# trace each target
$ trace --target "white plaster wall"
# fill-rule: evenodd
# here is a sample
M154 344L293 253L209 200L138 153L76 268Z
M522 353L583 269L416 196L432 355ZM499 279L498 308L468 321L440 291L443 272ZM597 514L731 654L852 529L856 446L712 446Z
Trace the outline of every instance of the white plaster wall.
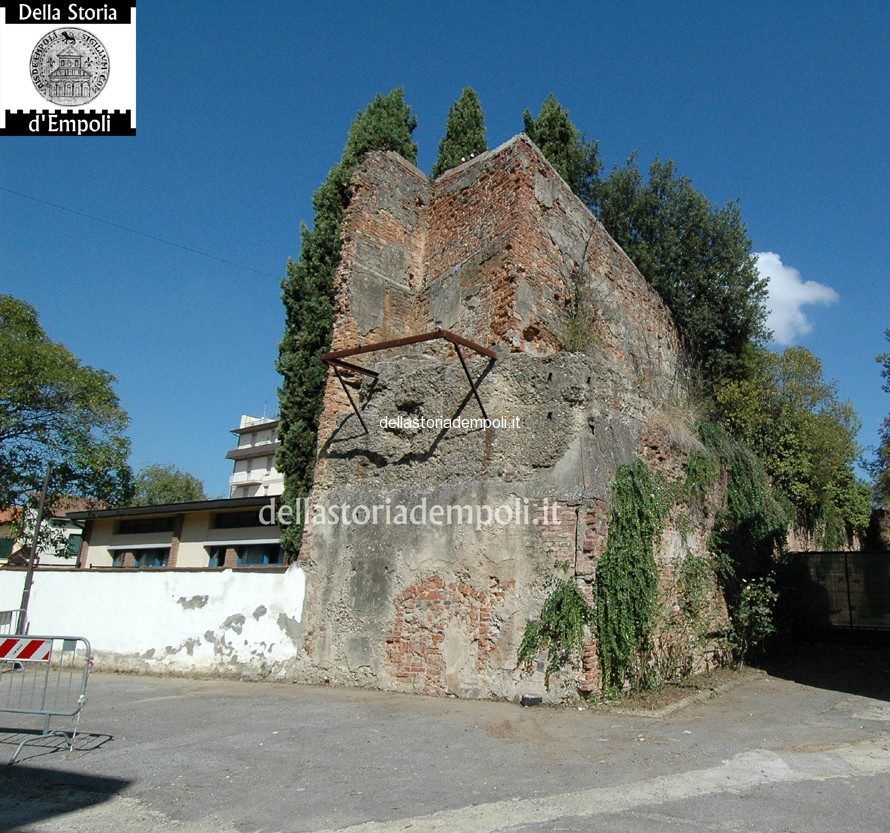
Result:
M100 668L180 673L286 674L300 652L300 629L306 577L301 567L292 566L285 572L236 572L231 570L206 572L148 571L97 572L84 570L35 572L29 611L30 633L85 636L90 642ZM25 571L1 570L0 575L0 610L19 607Z

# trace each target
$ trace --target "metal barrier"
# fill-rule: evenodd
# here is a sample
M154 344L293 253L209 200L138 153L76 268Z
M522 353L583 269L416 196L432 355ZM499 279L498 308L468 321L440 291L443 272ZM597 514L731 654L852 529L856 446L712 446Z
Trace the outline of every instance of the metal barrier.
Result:
M19 616L24 613L24 609L14 609L10 610L0 610L0 635L5 635L13 633L16 629L18 624ZM23 629L27 632L27 626Z
M83 637L42 636L11 634L0 638L0 712L44 717L42 734L22 741L9 762L13 764L24 746L48 737L58 736L66 739L70 753L78 729L80 714L86 699L86 690L92 663L90 643ZM73 730L51 730L52 717L77 719Z

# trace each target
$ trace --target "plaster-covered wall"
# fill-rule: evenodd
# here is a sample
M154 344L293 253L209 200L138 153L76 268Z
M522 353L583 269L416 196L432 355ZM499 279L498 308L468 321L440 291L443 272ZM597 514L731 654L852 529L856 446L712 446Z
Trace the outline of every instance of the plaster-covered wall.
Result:
M84 636L90 641L99 669L143 671L157 673L211 673L283 676L289 673L300 648L301 618L305 586L303 569L293 565L286 571L129 571L39 570L35 573L29 611L30 633ZM22 570L4 570L0 572L0 610L18 608L25 574Z

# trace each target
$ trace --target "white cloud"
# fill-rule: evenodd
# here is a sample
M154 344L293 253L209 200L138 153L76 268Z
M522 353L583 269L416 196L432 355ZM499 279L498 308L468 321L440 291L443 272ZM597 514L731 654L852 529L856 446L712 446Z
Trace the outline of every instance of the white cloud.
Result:
M755 253L759 274L768 280L768 296L766 304L768 310L767 327L773 331L773 341L786 346L797 338L810 332L813 326L802 308L807 305L818 304L827 306L840 300L837 292L830 287L814 281L803 281L798 270L783 264L780 256L773 252Z

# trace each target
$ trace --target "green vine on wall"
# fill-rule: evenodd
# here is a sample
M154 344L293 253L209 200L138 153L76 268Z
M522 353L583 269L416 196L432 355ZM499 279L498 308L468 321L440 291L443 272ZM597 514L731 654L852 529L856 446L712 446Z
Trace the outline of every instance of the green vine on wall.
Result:
M705 446L719 462L727 477L726 506L718 517L710 543L724 587L731 590L742 573L764 572L771 564L772 556L782 547L793 512L787 501L772 488L762 463L748 447L734 438L721 426L715 423L703 423L700 427L700 436Z
M654 556L654 544L661 531L667 508L660 483L644 463L637 461L618 468L613 486L611 513L605 552L597 565L596 586L596 618L598 645L604 692L618 692L627 684L636 689L647 683L652 634L658 598L658 572Z
M700 436L705 446L719 462L726 474L727 484L725 508L718 515L709 544L715 559L731 622L725 638L726 645L734 662L739 664L774 631L775 607L777 599L771 574L775 564L775 558L783 548L788 527L794 514L792 505L771 483L762 462L746 445L733 437L720 424L704 423L700 427Z
M592 628L594 619L593 609L583 596L574 579L566 578L558 583L545 601L538 621L527 622L519 652L519 664L531 665L542 650L547 653L547 662L545 670L545 686L549 688L549 679L552 674L570 662L577 661L583 651L587 630Z

